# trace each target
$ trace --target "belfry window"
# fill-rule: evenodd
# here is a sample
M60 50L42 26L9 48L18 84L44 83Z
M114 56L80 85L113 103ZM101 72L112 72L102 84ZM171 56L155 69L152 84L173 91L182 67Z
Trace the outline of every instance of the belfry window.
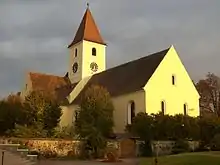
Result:
M78 51L79 50L75 49L75 57L77 57Z
M92 55L95 56L96 56L96 48L92 48Z
M161 101L161 110L162 114L165 114L165 101Z
M135 116L135 105L134 101L130 101L128 105L127 116L127 124L132 124L133 120Z

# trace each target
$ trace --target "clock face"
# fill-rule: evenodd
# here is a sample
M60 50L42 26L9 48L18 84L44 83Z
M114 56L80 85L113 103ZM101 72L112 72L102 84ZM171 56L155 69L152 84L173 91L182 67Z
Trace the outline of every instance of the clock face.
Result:
M94 72L96 72L98 69L98 65L94 62L93 61L90 65L90 69Z
M78 69L78 63L74 63L72 69L73 69L73 73L76 73Z

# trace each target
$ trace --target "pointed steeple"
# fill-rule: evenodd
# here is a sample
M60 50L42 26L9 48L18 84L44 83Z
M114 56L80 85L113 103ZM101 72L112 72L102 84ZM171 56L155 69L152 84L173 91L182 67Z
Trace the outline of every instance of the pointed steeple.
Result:
M73 41L72 42L68 47L69 48L73 45L83 40L89 41L101 44L106 45L103 40L101 36L98 28L94 20L91 12L89 8L89 4L87 4L87 9L85 13L78 29L75 36Z

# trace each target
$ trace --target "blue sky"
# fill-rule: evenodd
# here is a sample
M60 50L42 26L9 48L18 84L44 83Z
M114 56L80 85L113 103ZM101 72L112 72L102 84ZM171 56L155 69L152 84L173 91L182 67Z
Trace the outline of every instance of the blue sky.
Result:
M186 0L182 1L172 0L138 0L134 1L130 0L88 0L93 15L100 29L102 36L108 44L107 51L107 68L112 67L139 58L166 48L173 44L177 50L192 79L197 80L205 76L206 73L210 71L220 75L220 68L219 64L220 58L220 9L220 0ZM68 66L69 53L67 47L73 38L86 8L86 0L0 0L0 96L4 96L11 92L15 92L19 91L24 83L25 74L29 71L41 72L63 76L67 70Z

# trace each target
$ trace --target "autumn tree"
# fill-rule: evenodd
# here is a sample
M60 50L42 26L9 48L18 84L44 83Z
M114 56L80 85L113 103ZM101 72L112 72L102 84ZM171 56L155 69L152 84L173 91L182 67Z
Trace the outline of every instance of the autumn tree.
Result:
M22 103L20 97L17 95L12 94L5 98L5 99L0 101L0 132L1 134L5 134L6 132L7 131L15 128L15 124L20 124L24 123L24 116Z
M75 130L81 140L84 140L88 146L89 147L90 147L94 157L98 157L100 153L101 150L105 148L106 144L106 139L113 131L113 124L114 126L113 117L113 112L114 108L111 99L109 92L105 88L100 86L92 85L92 86L88 88L83 96L82 96L79 109L77 112L77 116L75 122Z
M21 137L23 132L27 132L29 131L23 131L30 128L40 132L46 129L48 136L52 136L53 131L54 129L58 124L60 120L61 113L61 109L57 103L51 98L47 96L42 92L38 91L34 91L25 97L23 104L23 105L25 120L24 128L23 129L20 125L16 127L20 130L15 130L16 134L19 134ZM36 133L34 134L39 134L40 137L40 133Z
M204 111L214 112L215 115L219 117L220 115L220 78L214 74L212 73L208 73L205 79L200 80L196 85L198 91L201 97L200 102L200 106L203 110Z

